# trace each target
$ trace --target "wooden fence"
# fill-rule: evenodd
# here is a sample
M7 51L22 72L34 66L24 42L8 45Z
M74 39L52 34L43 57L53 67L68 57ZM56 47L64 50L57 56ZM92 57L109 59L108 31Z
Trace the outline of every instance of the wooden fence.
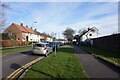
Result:
M0 40L0 43L2 47L8 47L21 46L25 46L29 45L30 42L26 41L21 41L9 40Z
M106 36L98 38L93 39L93 45L102 49L103 49L116 52L120 52L120 32L119 34L109 35L111 36Z

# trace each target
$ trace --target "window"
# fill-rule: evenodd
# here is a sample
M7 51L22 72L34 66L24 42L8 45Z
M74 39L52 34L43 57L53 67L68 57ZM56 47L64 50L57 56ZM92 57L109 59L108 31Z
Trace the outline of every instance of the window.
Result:
M92 36L92 34L89 34L89 36Z
M46 44L47 47L51 47L51 45L50 44Z
M44 47L44 44L35 44L36 47Z

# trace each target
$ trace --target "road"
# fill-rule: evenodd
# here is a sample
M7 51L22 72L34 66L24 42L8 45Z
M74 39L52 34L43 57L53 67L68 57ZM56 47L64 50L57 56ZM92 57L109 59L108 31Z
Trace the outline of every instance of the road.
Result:
M91 55L81 49L79 49L81 48L77 46L73 46L73 47L75 50L77 54L78 58L79 58L84 70L85 70L86 73L89 78L109 78L111 80L111 79L115 80L118 79L116 80L120 79L120 68L114 66L105 61Z
M120 72L119 72L120 70L114 66L106 62L94 57L81 49L79 47L75 46L72 47L75 49L75 50L77 54L77 55L80 59L81 65L82 63L83 69L84 69L86 73L89 78L120 78ZM33 55L32 56L31 51L26 51L24 52L17 53L11 54L3 55L2 60L2 74L3 78L5 78L11 73L22 66L23 65L24 65L29 62L41 56L39 55Z
M9 73L11 73L19 68L29 62L41 56L39 55L34 55L30 54L33 52L29 51L25 51L25 52L16 53L12 54L3 55L2 60L2 77L5 78L9 75L11 74Z

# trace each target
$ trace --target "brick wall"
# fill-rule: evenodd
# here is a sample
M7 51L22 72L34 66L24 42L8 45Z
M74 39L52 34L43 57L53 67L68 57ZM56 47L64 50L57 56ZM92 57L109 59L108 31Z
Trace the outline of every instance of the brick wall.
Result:
M109 35L111 36L106 36L98 38L93 39L93 45L102 49L116 52L120 52L120 32L119 34Z

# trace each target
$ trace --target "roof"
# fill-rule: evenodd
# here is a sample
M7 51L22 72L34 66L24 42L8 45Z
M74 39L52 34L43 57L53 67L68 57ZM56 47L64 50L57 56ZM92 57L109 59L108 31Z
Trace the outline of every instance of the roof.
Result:
M11 24L13 25L23 32L34 33L34 31L30 28L23 26L13 23Z
M84 33L80 35L81 37L87 33L91 31L93 30L91 29L94 29L99 30L95 27L91 27L93 28L88 28L88 30L84 32ZM98 31L97 34L99 34Z
M40 33L41 36L43 36L52 38L52 36L48 35L45 33Z
M31 32L31 30L29 28L25 27L22 27L29 32L30 34Z
M55 41L65 41L65 39L58 39Z
M23 32L27 32L27 30L26 30L21 26L14 23L11 24L13 25Z
M38 35L40 35L40 32L34 30L34 32Z
M40 33L41 36L43 36L47 37L48 36L44 33Z

